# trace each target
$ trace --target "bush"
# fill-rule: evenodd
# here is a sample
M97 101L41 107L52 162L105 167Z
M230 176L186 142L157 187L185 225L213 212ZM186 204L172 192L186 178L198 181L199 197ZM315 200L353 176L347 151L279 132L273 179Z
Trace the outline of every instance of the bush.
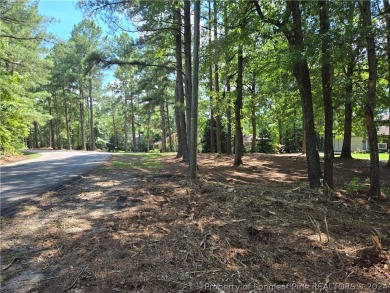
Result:
M257 151L261 153L275 153L275 147L273 141L272 133L267 129L262 129L259 134L259 137L257 143Z
M95 144L96 148L102 150L106 148L106 145L107 141L99 137L98 139L97 137Z
M201 141L202 149L202 153L208 153L212 152L211 148L210 133L210 121L209 119L206 125ZM224 126L222 123L221 128L221 143L222 153L226 153L227 134ZM216 144L216 122L214 118L213 123L213 131L214 135L215 149L212 153L217 153Z
M351 180L351 181L345 184L346 188L348 192L354 192L358 193L362 191L363 191L363 184L360 179L361 178L355 177Z

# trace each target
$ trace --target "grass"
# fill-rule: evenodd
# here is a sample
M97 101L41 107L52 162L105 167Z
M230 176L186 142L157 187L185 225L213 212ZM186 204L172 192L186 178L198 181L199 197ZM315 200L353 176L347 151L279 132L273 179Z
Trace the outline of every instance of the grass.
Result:
M130 168L135 169L154 169L161 168L162 166L161 162L157 159L167 155L167 153L130 153L132 154L126 153L128 154L121 154L111 161L111 166L115 168L124 169ZM172 155L172 153L168 153L168 155Z
M370 154L368 153L352 153L352 157L355 159L359 159L370 160ZM389 159L389 154L387 153L380 153L379 156L379 160L382 161L388 161ZM341 155L335 155L335 157L339 157Z
M26 157L26 159L30 159L37 158L41 156L41 154L37 153L33 153L25 151L23 151L23 155L27 156Z

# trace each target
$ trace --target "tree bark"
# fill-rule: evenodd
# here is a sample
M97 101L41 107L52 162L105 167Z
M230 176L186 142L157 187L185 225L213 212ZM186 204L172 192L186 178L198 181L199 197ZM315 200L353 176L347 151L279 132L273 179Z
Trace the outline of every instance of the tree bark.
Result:
M285 28L286 23L285 19L281 22L270 19L265 19L258 1L254 0L252 2L255 6L257 12L260 18L269 23L281 29L288 41L290 50L294 53L295 57L293 61L293 74L297 82L302 102L304 131L305 136L302 138L306 140L306 156L308 172L309 182L311 188L320 186L321 170L319 155L316 146L316 137L314 123L313 101L310 74L307 59L305 55L305 48L302 27L300 5L300 1L287 1L287 12L291 12L292 16L292 29ZM289 14L285 12L284 16L289 16ZM301 151L305 151L303 147Z
M377 71L376 56L375 41L371 17L371 1L363 1L360 5L363 21L363 28L369 30L366 34L366 42L368 66L368 86L364 109L365 121L367 129L370 152L370 188L368 192L370 196L376 197L380 197L380 185L379 162L378 146L377 131L374 122L374 114L376 95Z
M38 123L34 121L33 126L34 124L33 138L34 144L33 142L34 148L38 149L40 146L39 147L38 131Z
M226 153L231 156L232 150L232 129L231 118L232 120L231 113L231 109L230 82L230 78L227 72L226 81L226 91L224 91L224 94L226 99L227 107L226 111L227 127L226 148ZM223 9L224 17L223 15L224 21L224 28L225 38L228 39L228 37L229 29L227 20L228 20L227 6L227 2L224 2L224 11ZM229 62L229 58L227 52L225 55L225 63L228 64Z
M309 69L306 57L305 56L301 17L301 13L299 5L300 1L290 1L289 3L293 18L293 26L292 35L287 34L288 40L291 47L295 52L299 52L299 57L294 61L293 68L293 74L297 81L302 102L305 123L306 145L306 154L309 182L311 188L320 186L321 171L319 156L316 146L316 137L314 123L314 118L313 103L311 83Z
M230 104L231 100L230 91L231 91L230 86L230 80L228 76L227 81L226 88L227 100L227 104L228 104L226 112L227 122L227 136L226 141L227 139L226 146L226 151L228 155L231 155L232 153L232 126L231 119L232 121L231 112L231 108Z
M344 132L342 149L340 158L345 158L352 159L351 150L352 126L352 103L353 102L349 101L344 104ZM351 95L352 93L352 83L351 85Z
M238 58L237 89L237 97L234 104L235 104L235 151L234 166L238 166L244 163L242 161L243 149L243 137L241 123L241 112L243 103L242 98L243 100L243 88L242 90L243 84L243 46L240 42L238 49Z
M190 12L191 4L191 0L184 0L184 41L185 63L185 80L186 102L186 113L187 117L186 124L187 144L188 147L187 152L189 157L191 157L191 146L190 148L191 142L191 124L193 120L191 116L192 114L192 75L191 52L191 10Z
M53 148L51 149L56 149L54 136L54 132L53 117L52 117L49 122L49 147ZM53 116L52 115L51 100L51 99L52 98L48 97L48 103L49 115Z
M319 0L318 2L320 13L320 34L322 41L322 66L321 70L322 86L325 120L325 131L324 154L324 181L329 188L333 188L333 160L334 156L333 149L333 103L332 98L331 75L331 58L329 45L330 43L330 39L329 32L330 28L328 12L328 0Z
M162 144L162 152L166 152L166 130L165 115L164 104L165 102L163 101L160 105L161 124L162 140L161 138Z
M89 94L90 112L90 150L94 150L96 149L95 142L94 128L93 111L93 105L92 86L92 77L93 76L89 75Z
M68 149L71 150L72 148L71 141L70 128L69 123L69 119L68 106L66 100L64 100L64 105L65 117L66 129L67 137Z
M388 91L389 111L389 118L388 116L389 122L389 129L388 148L389 151L390 147L390 5L388 0L383 0L384 6L384 10L387 12L386 17L386 26L387 34L386 38L387 52L387 73ZM390 167L390 150L389 152L389 158L387 164L388 167Z
M166 102L166 111L167 123L167 127L169 134L169 151L171 152L173 151L172 140L172 133L170 120L169 113L169 104L167 100Z
M197 140L198 132L197 134L198 120L198 105L199 83L199 60L200 38L200 0L196 0L194 4L194 40L193 63L193 71L192 94L191 117L191 126L190 165L190 179L196 179L197 175Z
M221 114L219 108L220 101L219 100L219 68L217 63L216 62L214 71L215 82L216 102L215 101L216 119L216 145L217 153L220 154L222 153L221 130ZM217 40L218 36L218 25L217 21L218 17L217 1L214 1L214 15L213 19L214 27L214 40Z
M213 90L213 68L211 64L210 63L209 70L209 86L210 98L209 96L210 102L210 118L209 122L210 132L210 151L211 153L215 153L215 142L214 121L215 121L214 117L214 113ZM211 46L212 38L212 34L211 23L212 23L211 16L211 0L209 0L208 3L208 7L209 33L208 38L209 46ZM215 6L215 1L214 4Z
M134 102L133 95L131 95L130 98L131 116L131 120L132 138L132 142L133 152L136 152L137 150L136 136L135 121L135 117Z
M351 141L352 137L353 107L352 101L353 97L353 83L352 81L354 70L356 63L356 58L359 53L359 45L355 43L356 48L347 53L348 55L348 61L347 68L345 74L346 81L345 90L346 101L344 105L344 128L343 143L341 153L341 158L345 158L352 159L352 154ZM348 19L348 27L352 26L354 19L355 3L351 2L350 4L350 8L347 19ZM351 34L353 32L346 32Z
M63 93L63 101L65 116L65 122L67 137L68 149L70 150L72 149L71 142L70 128L69 124L69 120L68 105L66 99L65 90L64 86L62 89Z
M128 142L128 94L127 89L124 96L124 141L125 152L127 152L129 151Z
M114 135L114 144L115 148L118 148L118 135L116 122L115 117L115 113L113 110L112 113L113 111L112 116L113 123Z
M83 91L81 87L80 88L80 100L79 104L80 112L80 116L81 134L81 148L82 150L86 150L86 146L85 131L85 113L84 108Z
M185 116L184 105L184 98L183 77L183 73L182 54L181 50L182 46L181 35L181 28L182 24L181 17L181 12L180 8L176 8L174 12L174 17L177 27L175 34L175 43L176 65L176 87L175 112L177 129L178 139L178 150L177 157L183 157L183 161L188 161L188 147L187 132Z
M251 153L255 153L256 151L256 145L257 127L256 114L254 104L252 104L251 109L251 113L252 131L252 138L251 149Z

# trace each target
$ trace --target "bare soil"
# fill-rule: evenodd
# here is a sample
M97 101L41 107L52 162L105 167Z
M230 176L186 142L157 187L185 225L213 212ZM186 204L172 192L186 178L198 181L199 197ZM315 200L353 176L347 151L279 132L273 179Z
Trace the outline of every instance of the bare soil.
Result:
M0 165L4 165L17 162L24 160L25 160L29 157L26 155L0 155Z
M253 154L244 157L244 166L232 167L232 157L201 154L199 158L199 180L188 180L186 165L171 155L160 157L161 165L156 165L142 157L114 155L111 160L71 185L42 195L22 206L19 213L11 219L1 219L1 292L253 292L390 292L390 200L390 168L381 165L384 199L372 199L366 196L363 189L367 187L363 181L369 176L368 162L363 160L335 160L335 188L332 192L323 188L309 190L307 186L305 157L299 156ZM353 189L344 187L355 177L359 177L363 183L362 188Z

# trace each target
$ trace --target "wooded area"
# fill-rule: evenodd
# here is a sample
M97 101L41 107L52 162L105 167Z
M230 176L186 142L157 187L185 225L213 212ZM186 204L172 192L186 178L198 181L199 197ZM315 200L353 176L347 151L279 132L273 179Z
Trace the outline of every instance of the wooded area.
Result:
M74 27L69 40L57 40L45 31L51 20L39 15L36 2L26 0L18 1L4 0L0 7L0 87L1 103L0 146L2 155L17 153L22 147L88 150L106 150L106 143L112 143L122 151L176 151L178 157L189 163L191 178L196 178L198 151L234 155L231 163L237 166L245 162L244 152L301 152L306 154L308 180L311 187L326 186L333 188L333 163L336 139L342 139L341 157L351 158L353 136L367 139L367 149L370 153L370 196L380 197L378 143L390 143L390 133L378 133L379 126L389 125L390 97L390 9L388 0L356 1L188 1L145 1L79 0L78 5L86 14L86 18ZM102 19L112 31L107 34L93 19ZM107 81L106 70L114 70L114 80ZM321 170L319 151L324 151L324 169Z

